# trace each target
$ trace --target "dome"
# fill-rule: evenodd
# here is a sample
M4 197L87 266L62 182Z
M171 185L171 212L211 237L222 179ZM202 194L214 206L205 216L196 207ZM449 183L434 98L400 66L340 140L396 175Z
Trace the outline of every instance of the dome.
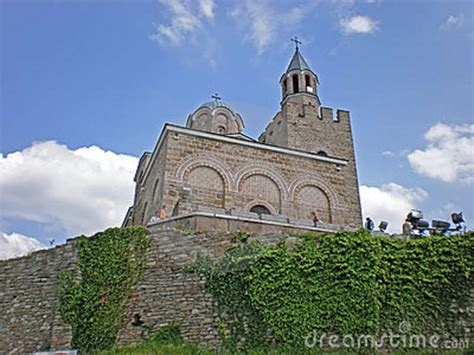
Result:
M244 127L243 121L240 115L233 110L228 104L224 102L216 95L216 97L213 96L213 100L206 102L198 107L193 113L189 115L186 126L189 128L222 134L236 134L241 133Z
M232 108L228 104L223 101L219 99L215 99L211 101L209 101L201 105L196 111L202 108L206 107L212 110L219 107L224 107L228 109L233 112L234 112Z

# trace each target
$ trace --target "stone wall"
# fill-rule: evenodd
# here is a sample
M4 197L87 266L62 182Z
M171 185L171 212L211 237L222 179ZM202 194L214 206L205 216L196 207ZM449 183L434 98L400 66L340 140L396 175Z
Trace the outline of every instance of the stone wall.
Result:
M181 329L184 339L196 343L201 343L213 348L220 346L220 341L217 328L215 312L211 295L205 292L203 279L196 275L183 272L183 267L193 263L198 253L215 258L222 256L226 250L232 246L232 234L221 232L186 233L173 230L164 230L152 227L153 235L153 242L148 254L148 266L143 282L135 291L134 296L127 314L127 319L131 320L137 314L144 323L142 327L134 326L130 320L119 334L118 344L126 344L138 340L145 328L149 328L152 334L157 332L159 328L176 321L181 322ZM280 233L259 237L269 243L275 244L285 238Z
M141 284L135 289L125 318L124 327L120 332L117 342L123 344L134 342L144 334L146 328L155 333L161 327L176 321L182 322L181 328L184 339L216 348L220 343L215 320L212 298L203 288L204 281L199 276L183 272L183 266L193 263L198 252L217 258L223 255L224 251L232 245L232 235L227 232L205 232L189 233L158 227L150 227L152 244L148 251L148 266ZM74 269L77 257L74 239L70 239L66 244L50 249L35 252L28 256L0 262L0 354L15 354L50 349L63 349L70 346L71 336L70 327L63 322L59 313L58 276L61 271ZM275 234L261 237L264 241L275 243L285 237ZM132 326L133 318L136 313L144 323L143 326Z
M37 251L28 256L0 262L0 354L8 353L16 354L47 349L51 347L62 348L69 345L71 337L70 329L62 320L58 312L58 276L61 271L74 269L77 258L73 239L66 244L52 249Z
M182 267L194 263L198 252L216 259L223 255L226 250L235 245L235 234L226 231L200 232L190 232L164 228L163 224L150 227L152 244L147 253L147 266L143 280L134 290L117 343L124 344L135 342L143 335L156 333L160 327L176 322L181 322L181 330L185 340L215 348L221 345L217 328L216 315L212 298L204 289L204 280L198 275L185 272ZM24 257L0 262L0 354L13 354L24 353L47 349L63 349L69 346L71 339L70 329L62 320L58 311L58 274L64 270L74 270L77 259L75 239L71 239L65 244L52 249L40 251ZM281 241L293 244L297 242L297 238L278 233L265 234L257 234L259 240L274 245ZM463 326L472 330L472 311L464 315ZM136 314L143 323L140 327L132 325ZM201 224L197 219L194 223Z
M168 215L186 214L194 211L203 206L231 209L246 213L254 206L264 206L272 215L295 219L309 218L310 212L315 211L324 222L350 228L361 227L361 213L354 159L345 166L340 166L332 161L302 154L268 149L262 144L251 146L239 143L239 140L225 141L198 135L192 130L182 129L176 132L170 131L165 132L162 138L163 144L156 148L156 157L150 163L149 172L138 190L133 209L133 225L145 225L164 205L167 209ZM157 178L160 182L156 189Z

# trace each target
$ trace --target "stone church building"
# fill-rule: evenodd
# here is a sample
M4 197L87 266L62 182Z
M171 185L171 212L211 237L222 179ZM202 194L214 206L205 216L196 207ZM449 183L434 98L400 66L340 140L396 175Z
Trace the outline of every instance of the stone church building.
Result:
M311 227L310 212L315 212L323 223L319 225L332 229L361 227L362 223L356 164L349 112L323 107L318 96L319 77L308 65L297 46L295 52L286 70L280 78L281 94L281 109L272 119L257 140L245 135L243 118L215 95L212 101L204 103L188 116L185 127L171 124L165 125L153 152L145 152L141 157L134 180L136 184L134 203L128 211L122 226L140 225L144 226L157 223L161 210L166 211L166 220L208 213L222 218L229 217Z

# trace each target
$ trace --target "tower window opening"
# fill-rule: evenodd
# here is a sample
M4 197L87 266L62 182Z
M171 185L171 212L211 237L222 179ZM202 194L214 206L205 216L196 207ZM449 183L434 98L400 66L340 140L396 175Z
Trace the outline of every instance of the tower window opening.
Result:
M286 95L287 91L287 79L284 79L283 84L283 95Z
M307 73L305 76L305 81L306 91L312 93L313 93L313 87L311 85L311 79L309 75Z
M292 76L293 86L293 91L294 93L298 93L299 91L299 81L298 74L297 76L296 74Z

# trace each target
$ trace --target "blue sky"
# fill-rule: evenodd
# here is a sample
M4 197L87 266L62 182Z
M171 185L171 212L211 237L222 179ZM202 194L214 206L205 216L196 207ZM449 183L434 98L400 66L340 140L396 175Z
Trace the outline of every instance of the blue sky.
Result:
M33 165L42 165L30 149L34 142L57 141L47 147L69 162L68 155L82 149L91 160L90 147L96 145L98 155L118 160L140 156L143 151L152 149L165 121L184 125L187 115L216 92L244 117L247 134L257 137L279 108L280 90L278 81L294 50L289 39L296 34L302 41L301 52L320 78L319 96L324 106L351 110L360 184L364 186L368 211L377 218L396 213L392 210L373 211L375 207L393 203L393 208L421 207L428 219L445 216L453 209L463 210L470 220L474 217L473 194L473 54L474 33L472 21L473 5L471 1L215 1L211 0L117 1L6 1L1 2L1 150L4 169L8 174L0 188L4 197L0 228L3 232L24 234L44 242L52 238L61 241L68 236L80 233L80 225L73 227L49 214L35 213L22 198L35 200L34 207L46 211L53 202L62 211L61 198L51 197L59 180L50 174L42 180L34 177L44 174L27 167L21 157L29 156ZM72 169L62 174L83 185L80 171ZM85 206L76 206L70 211L76 216L86 210ZM18 160L14 165L8 154L16 152ZM134 159L126 161L128 178ZM128 204L131 194L127 189L125 200L118 205Z

